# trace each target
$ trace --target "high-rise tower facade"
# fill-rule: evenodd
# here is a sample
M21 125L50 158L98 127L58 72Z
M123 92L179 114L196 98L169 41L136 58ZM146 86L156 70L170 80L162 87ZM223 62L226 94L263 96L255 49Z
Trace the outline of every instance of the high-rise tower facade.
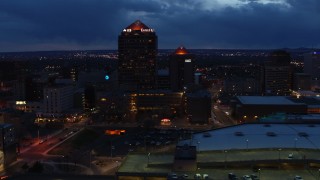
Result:
M320 52L313 51L315 52L308 53L304 55L304 72L310 75L311 88L312 90L316 90L320 89Z
M268 61L265 62L264 67L264 89L266 93L268 93L276 95L285 95L289 93L290 89L292 89L292 68L290 64L291 59L290 54L285 51L279 50L280 51L276 51L272 52L268 60Z
M194 84L194 55L190 54L182 45L181 47L177 48L175 52L170 56L170 79L171 89L174 91L179 91L183 90L184 87L191 84Z
M156 59L158 42L157 41L157 36L154 30L150 28L140 21L138 20L133 23L124 29L119 36L118 41L118 52L119 56L118 67L118 74L119 86L125 89L130 91L143 90L149 90L155 88L156 74Z
M304 72L310 74L312 79L315 80L320 80L320 52L311 52L313 53L308 53L304 55Z

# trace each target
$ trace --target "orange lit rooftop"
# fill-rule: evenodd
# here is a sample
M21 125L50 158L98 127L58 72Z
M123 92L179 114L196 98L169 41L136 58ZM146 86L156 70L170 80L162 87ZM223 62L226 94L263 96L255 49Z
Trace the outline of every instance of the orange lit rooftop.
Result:
M143 29L151 29L139 20L136 20L136 21L124 29L130 29L135 31Z
M183 55L188 54L188 52L185 47L181 46L177 48L175 52L176 55Z

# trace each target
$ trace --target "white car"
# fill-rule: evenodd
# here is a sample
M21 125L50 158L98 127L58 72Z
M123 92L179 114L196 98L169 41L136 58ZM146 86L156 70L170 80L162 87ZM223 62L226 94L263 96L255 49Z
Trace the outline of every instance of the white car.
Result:
M245 175L241 178L244 180L252 180L252 179L249 175Z
M194 175L194 179L201 179L201 174L198 174L198 173Z
M288 159L293 159L293 153L291 153L288 155Z

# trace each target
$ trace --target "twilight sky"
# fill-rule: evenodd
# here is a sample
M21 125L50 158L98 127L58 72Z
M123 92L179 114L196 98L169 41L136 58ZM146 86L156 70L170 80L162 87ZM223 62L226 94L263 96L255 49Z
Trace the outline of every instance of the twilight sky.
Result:
M117 39L122 29L138 19L157 32L160 49L175 48L182 44L190 49L201 48L278 48L287 47L291 48L306 47L315 47L320 48L320 0L0 0L0 52L13 51L64 50L117 49Z

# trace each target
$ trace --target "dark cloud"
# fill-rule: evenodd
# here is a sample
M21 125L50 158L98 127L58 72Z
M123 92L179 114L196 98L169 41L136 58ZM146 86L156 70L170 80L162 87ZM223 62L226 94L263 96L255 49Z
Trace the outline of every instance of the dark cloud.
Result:
M184 0L186 1L172 0L64 0L30 0L26 1L14 0L0 0L0 51L45 50L66 49L117 49L117 38L122 29L137 19L141 20L150 27L155 28L159 39L159 48L174 48L182 44L190 48L269 48L292 47L311 47L320 45L320 38L318 34L320 30L320 0L287 0L284 5L277 1L265 3L255 0L239 0L239 6L229 4L222 6L218 2L223 0L210 1Z

